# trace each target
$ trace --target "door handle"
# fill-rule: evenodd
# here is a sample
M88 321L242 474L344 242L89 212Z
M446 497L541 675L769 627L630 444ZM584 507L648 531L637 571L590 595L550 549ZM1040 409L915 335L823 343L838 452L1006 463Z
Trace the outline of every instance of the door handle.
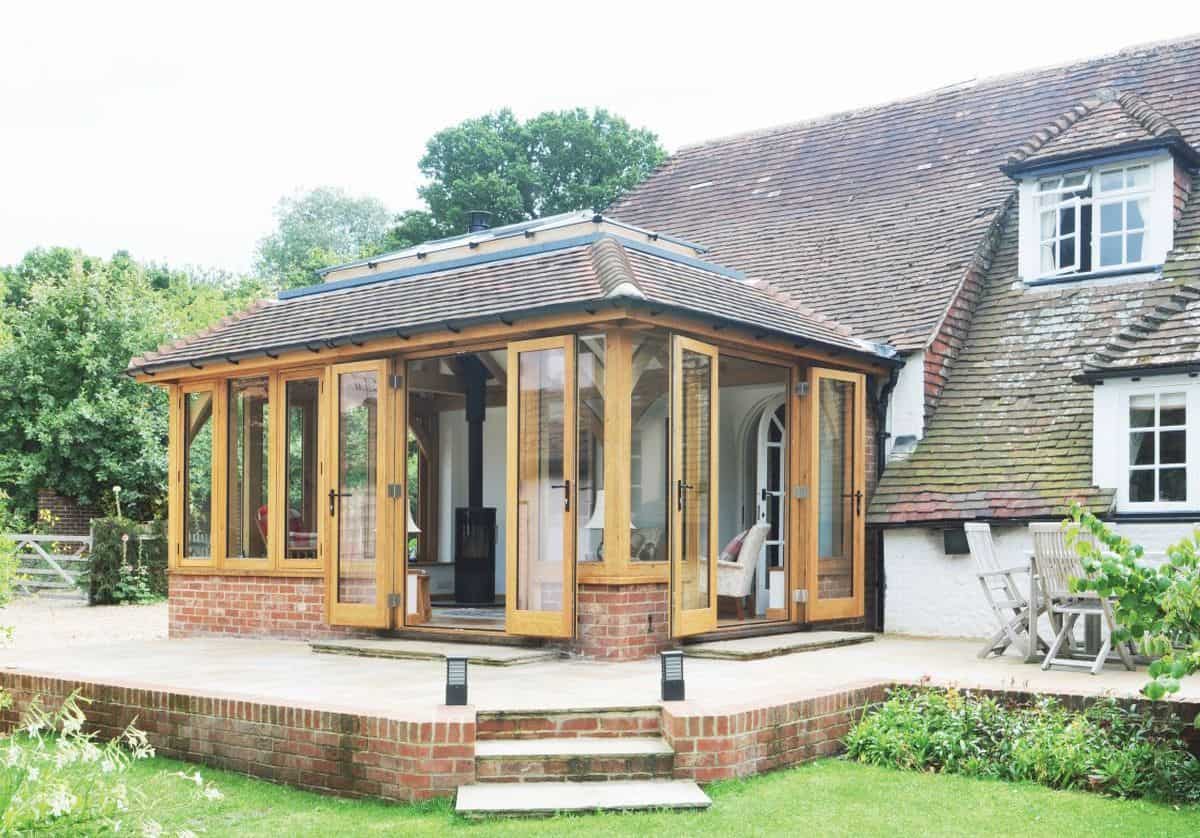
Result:
M564 489L564 511L570 511L570 490L571 482L569 479L560 484L551 484L551 488L560 489L558 488Z
M863 493L860 489L855 492L841 495L845 499L853 498L854 500L855 516L861 516Z
M351 497L353 493L339 493L332 489L329 492L329 513L331 516L335 515L337 499L343 497Z
M677 488L678 498L677 502L678 508L681 512L683 510L685 503L685 491L696 488L693 484L686 483L680 478L677 482Z

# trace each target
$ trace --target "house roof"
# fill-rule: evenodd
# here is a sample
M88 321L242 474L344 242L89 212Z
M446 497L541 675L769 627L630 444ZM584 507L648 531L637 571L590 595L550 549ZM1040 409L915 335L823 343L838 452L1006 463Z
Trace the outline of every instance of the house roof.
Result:
M932 340L969 268L985 262L988 231L1013 191L1013 181L1001 170L1015 151L1042 134L1041 147L1062 136L1063 150L1088 145L1090 131L1114 119L1135 137L1191 148L1200 138L1200 38L1131 49L1098 59L955 86L905 100L682 149L611 210L628 222L674 233L705 245L715 260L776 285L867 338L887 342L903 350L920 349ZM1069 139L1060 126L1065 115L1095 97L1102 101L1084 113L1097 119L1073 121L1080 133Z
M1014 206L1005 216L1001 238L983 286L970 331L922 439L907 459L890 461L869 506L868 522L895 524L987 518L1027 519L1062 515L1070 498L1099 514L1108 511L1114 499L1115 488L1092 485L1092 387L1079 374L1098 359L1118 365L1128 358L1141 358L1140 343L1168 350L1200 310L1200 283L1182 273L1171 279L1144 278L1116 284L1103 281L1028 287L1017 281L1017 211ZM1200 195L1194 193L1184 217L1193 221L1200 215ZM1195 354L1195 331L1178 351Z
M888 361L895 353L891 348L860 340L845 327L800 305L766 283L752 281L720 266L609 233L593 233L532 246L359 277L280 294L191 337L132 360L128 371L135 373L253 357L306 347L315 349L489 322L508 321L554 311L583 310L606 304L675 311L723 325L739 325L789 339Z
M1004 168L1009 174L1126 150L1159 147L1172 149L1181 154L1193 165L1200 161L1174 124L1134 93L1104 88L1086 97L1047 126L1036 133L1009 155Z

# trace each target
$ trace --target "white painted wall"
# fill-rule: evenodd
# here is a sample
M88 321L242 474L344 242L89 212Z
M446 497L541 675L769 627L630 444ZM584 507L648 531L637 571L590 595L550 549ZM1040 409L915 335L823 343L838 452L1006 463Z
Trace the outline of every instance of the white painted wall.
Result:
M765 404L786 395L786 389L769 385L721 387L719 407L719 494L718 549L722 548L728 541L756 520L755 487L757 467L757 451L749 460L747 444L757 445L758 419Z
M912 436L918 440L923 437L924 423L924 352L913 352L906 360L898 375L897 382L889 401L885 423L889 435L885 448L885 456L890 456L897 437Z
M884 559L886 586L884 626L886 632L930 636L965 637L988 637L997 626L976 577L974 561L969 554L948 556L943 551L942 529L912 527L884 530ZM1191 533L1193 525L1186 523L1134 524L1117 524L1117 530L1152 553L1161 552L1170 544ZM1026 526L991 525L998 554L1003 565L1024 565L1031 543Z
M439 416L439 534L438 562L452 562L454 549L454 517L456 508L465 507L468 502L467 467L468 454L467 427L464 409L444 411ZM506 584L505 566L506 486L506 408L502 406L487 407L484 424L484 469L483 504L497 509L497 535L495 585L497 594L504 594ZM450 573L449 591L453 591L453 579Z

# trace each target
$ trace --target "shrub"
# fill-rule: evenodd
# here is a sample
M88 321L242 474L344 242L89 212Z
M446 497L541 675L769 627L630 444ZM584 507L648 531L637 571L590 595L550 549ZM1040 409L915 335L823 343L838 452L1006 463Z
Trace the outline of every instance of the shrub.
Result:
M1163 719L1135 709L1126 709L1112 699L1100 699L1081 712L1069 710L1053 698L1042 698L1025 705L1006 705L994 699L951 691L895 689L883 704L871 710L845 738L848 757L860 762L905 769L954 773L1013 781L1032 781L1055 788L1088 790L1119 797L1144 797L1175 802L1200 802L1200 761L1189 753L1181 737L1182 725L1176 717Z
M101 743L94 732L84 732L86 717L79 704L87 702L73 694L52 714L42 709L36 700L26 712L17 731L0 742L0 834L48 833L63 834L119 832L126 823L134 825L134 834L161 835L164 830L150 815L157 804L127 784L124 777L132 761L150 758L154 753L144 734L131 724L115 739ZM178 776L196 787L196 801L220 799L221 793L198 774ZM4 707L12 703L8 694L1 694Z
M1142 690L1149 698L1157 700L1180 689L1180 679L1200 670L1200 533L1196 533L1167 548L1166 561L1152 567L1143 560L1143 548L1118 535L1093 515L1073 503L1067 532L1089 578L1075 581L1074 587L1077 592L1091 592L1114 599L1114 613L1119 629L1114 634L1114 642L1134 640L1145 655L1156 658L1149 667L1150 680ZM1093 534L1096 544L1077 538L1082 531Z
M86 589L90 604L144 603L162 598L167 592L166 566L166 543L162 521L143 526L127 518L113 517L92 520L93 543L87 569L79 582Z

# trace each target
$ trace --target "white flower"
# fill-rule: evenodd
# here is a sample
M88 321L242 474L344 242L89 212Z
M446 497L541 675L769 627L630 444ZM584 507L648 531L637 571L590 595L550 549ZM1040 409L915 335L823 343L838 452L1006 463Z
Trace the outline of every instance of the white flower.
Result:
M160 838L164 828L156 821L149 819L142 823L142 835L146 838Z
M31 782L35 782L39 779L40 775L40 770L35 766L29 767L28 777Z
M182 829L177 832L177 838L197 838L196 833L190 830Z
M50 796L46 802L49 804L51 817L60 817L72 811L77 803L77 798L73 795L64 787L58 787Z
M223 799L223 793L219 791L216 787L209 785L204 791L204 797L211 801L215 801Z
M100 766L102 773L107 774L111 773L115 770L116 766L112 759L106 758L100 762Z

